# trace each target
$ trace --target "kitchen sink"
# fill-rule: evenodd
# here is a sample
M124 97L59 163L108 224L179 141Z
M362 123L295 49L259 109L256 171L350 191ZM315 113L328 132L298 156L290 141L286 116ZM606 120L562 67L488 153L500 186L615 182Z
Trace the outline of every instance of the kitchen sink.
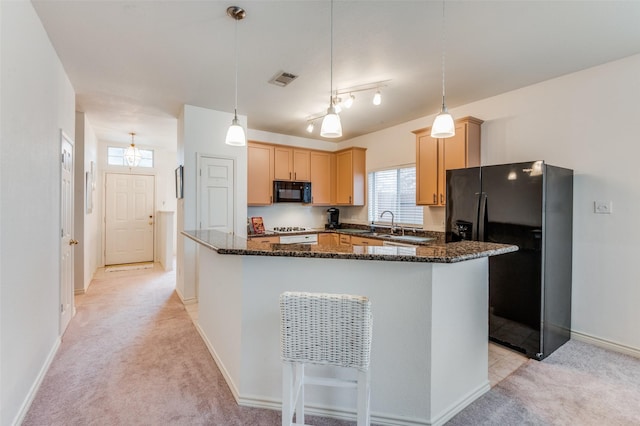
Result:
M390 236L392 239L400 241L412 242L419 243L423 243L428 242L434 240L434 238L428 237L413 236L407 235L399 235L397 236Z
M338 229L339 232L355 234L370 234L370 231L366 229L355 229L348 228L344 229Z
M367 236L379 238L387 240L393 240L406 242L421 243L425 243L434 240L434 238L428 237L415 236L407 235L395 235L383 233L369 232L362 236Z

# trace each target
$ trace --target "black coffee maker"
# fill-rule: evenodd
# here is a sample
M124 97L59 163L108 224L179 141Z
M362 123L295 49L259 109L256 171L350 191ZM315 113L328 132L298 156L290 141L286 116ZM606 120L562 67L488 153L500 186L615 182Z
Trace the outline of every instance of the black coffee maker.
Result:
M339 226L339 209L335 208L329 208L327 211L328 225L328 229L337 229Z

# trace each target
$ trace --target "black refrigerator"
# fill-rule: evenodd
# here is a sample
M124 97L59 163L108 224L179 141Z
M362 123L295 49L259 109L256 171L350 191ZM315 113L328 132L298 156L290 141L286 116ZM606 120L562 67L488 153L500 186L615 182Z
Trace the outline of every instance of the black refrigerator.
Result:
M523 353L531 358L542 360L570 339L571 320L572 236L573 170L548 165L541 161L451 170L446 171L446 241L474 240L518 245L519 251L489 258L489 339Z

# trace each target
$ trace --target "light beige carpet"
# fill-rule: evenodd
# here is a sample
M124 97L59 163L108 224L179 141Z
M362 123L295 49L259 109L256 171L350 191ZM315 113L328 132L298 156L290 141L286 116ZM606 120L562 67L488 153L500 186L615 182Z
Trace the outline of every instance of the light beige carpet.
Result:
M102 274L102 278L93 280L86 294L77 297L77 312L63 338L61 346L26 416L23 425L266 425L280 425L280 411L239 407L175 292L175 274L155 269ZM315 425L345 425L350 423L327 419L312 418Z
M576 425L580 426L603 425L640 425L640 359L614 352L581 342L571 340L541 362L530 360L469 406L450 421L447 426L478 425Z

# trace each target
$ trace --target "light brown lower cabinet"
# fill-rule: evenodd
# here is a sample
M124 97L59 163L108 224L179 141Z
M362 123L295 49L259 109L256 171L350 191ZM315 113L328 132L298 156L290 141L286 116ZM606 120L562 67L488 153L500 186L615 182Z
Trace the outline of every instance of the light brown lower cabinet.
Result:
M339 234L339 245L351 245L351 236L349 235Z
M271 244L275 243L276 244L280 243L280 237L278 236L266 236L264 237L251 237L250 236L249 241L257 244Z
M355 236L351 236L351 244L353 245L366 246L381 246L383 245L383 241L377 239L367 238Z
M319 234L318 235L318 242L320 245L333 246L338 246L340 242L338 234L334 233L321 233Z

